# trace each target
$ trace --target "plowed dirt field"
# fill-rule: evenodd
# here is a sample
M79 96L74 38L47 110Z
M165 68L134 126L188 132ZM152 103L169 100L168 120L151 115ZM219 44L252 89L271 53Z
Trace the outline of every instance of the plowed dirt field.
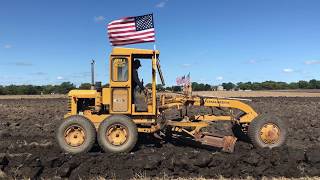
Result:
M128 154L110 154L101 152L100 147L95 147L90 153L79 155L64 154L59 148L55 140L55 131L67 109L67 100L63 98L59 99L0 99L0 167L3 177L21 178L50 179L70 178L75 179L80 177L84 179L98 177L125 179L141 175L149 177L161 177L165 176L174 177L204 177L208 178L223 177L237 178L251 176L258 178L263 176L270 177L305 177L320 176L320 97L258 97L249 102L257 112L264 114L270 114L283 120L288 125L288 139L285 146L273 149L255 149L247 142L238 141L234 153L230 154L178 142L160 142L148 137L140 137L139 143L133 152Z

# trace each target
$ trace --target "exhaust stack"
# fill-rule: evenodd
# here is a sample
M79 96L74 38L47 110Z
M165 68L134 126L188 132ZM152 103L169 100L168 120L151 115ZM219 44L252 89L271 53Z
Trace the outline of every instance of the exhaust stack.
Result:
M92 59L91 66L91 90L95 90L95 71L94 73L95 69L95 60Z

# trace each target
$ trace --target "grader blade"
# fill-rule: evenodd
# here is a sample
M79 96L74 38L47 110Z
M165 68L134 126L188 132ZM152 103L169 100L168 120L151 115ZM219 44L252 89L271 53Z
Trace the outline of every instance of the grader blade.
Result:
M222 151L230 153L232 153L234 152L234 148L237 138L233 136L227 136L221 137L215 136L211 134L209 134L205 133L207 134L203 134L197 135L195 136L195 140L202 143L204 145L212 146L215 147L222 148Z

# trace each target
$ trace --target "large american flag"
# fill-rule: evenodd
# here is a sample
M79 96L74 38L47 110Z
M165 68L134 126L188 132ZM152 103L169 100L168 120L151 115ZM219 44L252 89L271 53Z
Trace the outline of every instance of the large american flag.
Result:
M140 43L149 42L155 42L155 33L153 20L153 16L152 14L148 14L142 16L128 17L113 21L108 24L108 31L109 39L113 47L114 46L118 46L123 45Z

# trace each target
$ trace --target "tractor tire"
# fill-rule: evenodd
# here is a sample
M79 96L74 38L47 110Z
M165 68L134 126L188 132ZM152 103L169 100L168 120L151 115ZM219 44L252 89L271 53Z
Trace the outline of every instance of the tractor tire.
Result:
M96 130L92 122L83 116L75 115L76 116L71 116L65 119L60 125L56 134L56 138L59 145L62 150L68 153L75 154L83 153L87 152L91 150L95 142L96 138Z
M134 148L137 142L138 138L138 133L136 125L129 117L122 115L114 115L105 119L100 125L98 129L98 137L97 137L100 147L106 152L116 153L129 152Z
M270 116L266 116L260 115L262 116L259 116L255 119L249 124L248 133L250 139L253 145L258 148L273 148L281 146L285 143L287 134L287 129L283 122L280 120L276 118Z
M235 136L238 140L246 142L250 142L250 139L247 133L244 132L241 124L234 124L232 127L233 136Z

